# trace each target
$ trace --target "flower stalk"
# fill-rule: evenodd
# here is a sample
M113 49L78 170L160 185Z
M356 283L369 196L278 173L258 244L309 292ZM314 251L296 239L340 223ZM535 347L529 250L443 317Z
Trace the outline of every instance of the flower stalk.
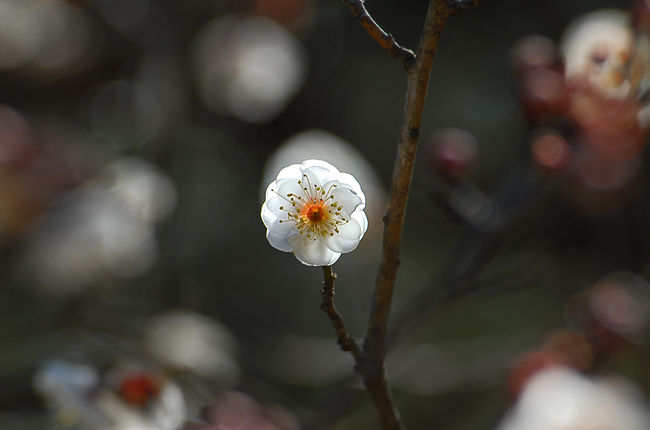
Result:
M363 353L359 345L352 336L347 333L343 320L334 305L335 285L336 274L333 271L332 266L323 266L324 280L321 291L322 301L321 308L328 316L336 332L337 337L337 341L342 351L350 351L357 363L361 362L364 358Z

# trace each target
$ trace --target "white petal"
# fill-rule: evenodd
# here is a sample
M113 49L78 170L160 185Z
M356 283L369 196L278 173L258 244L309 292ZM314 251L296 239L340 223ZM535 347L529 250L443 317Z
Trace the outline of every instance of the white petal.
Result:
M363 210L363 201L359 195L353 190L349 188L344 184L338 181L331 181L322 186L327 190L331 187L330 195L335 196L328 202L335 202L338 204L337 208L343 208L341 211L343 215L346 219L350 219L353 212L359 207ZM336 185L336 187L332 186Z
M265 226L268 229L270 225L272 225L279 219L277 215L272 211L268 208L266 201L262 206L260 215Z
M361 225L354 219L349 222L338 227L340 233L334 233L334 235L326 237L326 245L333 251L343 253L351 252L357 247L364 232Z
M284 179L280 179L276 181L278 186L277 191L280 197L286 200L290 200L290 196L287 194L293 194L305 198L306 196L301 184L298 183L298 179L292 178L286 178Z
M301 168L301 164L293 164L280 170L276 178L279 179L291 178L298 179L302 176Z
M263 222L267 229L272 231L277 234L284 234L286 235L293 231L296 231L295 223L287 220L286 216L279 217L268 209L265 204L262 208L261 215Z
M362 231L361 234L360 239L362 238L365 233L368 227L368 221L367 217L365 213L362 209L358 208L357 209L353 214L352 213L351 219L356 221L360 226Z
M337 261L341 254L333 251L328 248L324 240L314 240L309 238L304 234L293 234L288 237L288 243L292 246L295 257L302 263L311 266L328 266Z
M295 232L296 228L293 222L286 221L287 218L285 213L282 210L280 214L269 209L269 200L263 204L261 211L261 217L263 222L267 229L266 237L269 242L274 248L287 252L291 251L291 246L288 244L287 239L288 235Z
M285 234L279 233L271 229L267 229L266 237L270 245L275 248L281 251L288 252L292 251L292 248L287 239L289 235Z
M364 206L366 202L365 196L358 181L351 175L347 173L339 173L336 179L345 185L356 193L361 199Z
M319 160L307 160L302 163L301 168L303 174L307 175L312 185L321 185L328 181L335 179L340 173L337 168L326 162Z
M283 178L275 180L271 183L267 189L266 196L266 200L268 201L275 198L280 198L286 201L288 198L287 194L291 193L299 195L302 195L302 189L296 178Z
M311 168L316 167L328 171L331 176L334 176L340 173L340 172L336 167L331 164L321 160L314 159L310 159L304 161L301 165L301 169L304 171Z
M284 219L288 219L288 212L291 211L292 213L295 211L289 198L284 198L278 195L273 195L263 203L262 210L262 217L264 220L264 211L268 212L273 215L277 218ZM264 224L268 227L267 223Z

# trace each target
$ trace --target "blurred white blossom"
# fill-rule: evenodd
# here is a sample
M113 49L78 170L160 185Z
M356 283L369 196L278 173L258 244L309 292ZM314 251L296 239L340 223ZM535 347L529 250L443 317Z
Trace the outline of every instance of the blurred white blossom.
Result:
M571 81L579 80L585 82L605 96L612 97L627 97L631 88L627 77L628 63L632 56L634 41L628 14L622 11L612 9L595 11L580 17L571 23L565 32L561 42L561 50L564 55L566 63L566 77Z
M590 379L571 370L563 368L550 368L535 375L527 385L523 393L513 408L498 427L498 430L647 430L650 426L650 417L648 409L643 403L639 395L630 384L622 380Z
M52 413L57 428L84 430L177 430L186 418L186 409L183 394L175 382L154 371L145 373L140 370L114 369L108 373L113 377L102 380L96 369L90 366L62 361L54 361L44 365L34 376L34 388L46 398L48 407ZM133 401L140 394L144 395L142 403ZM136 384L126 385L130 391L126 392L124 386L134 379ZM144 384L150 377L151 387ZM140 389L142 393L135 393Z
M157 253L157 246L155 234L155 222L170 211L175 203L175 189L170 180L151 165L141 160L127 159L114 162L95 180L62 202L58 211L42 223L27 247L19 272L26 279L32 280L43 289L59 293L74 291L122 277L128 278L143 274L154 263Z
M79 59L87 50L90 37L90 30L85 18L79 10L62 0L0 0L0 68L12 68L27 65L35 65L40 67L54 69L68 66Z
M171 311L155 317L146 327L144 337L144 345L149 354L158 362L167 367L176 371L187 372L206 377L225 386L230 386L238 381L240 373L235 356L236 343L234 338L228 329L218 322L198 313L178 311Z
M292 34L270 20L259 17L243 17L227 16L208 23L199 33L195 41L194 57L195 75L200 98L206 107L216 112L230 114L249 122L265 122L271 120L283 110L290 98L296 94L305 78L306 58L303 46Z
M261 211L261 217L267 229L267 239L274 248L286 252L292 252L302 264L314 266L328 266L337 261L341 254L353 251L357 247L367 228L368 222L364 211L365 205L365 197L357 180L351 174L341 173L335 166L320 160L307 160L300 164L293 164L281 170L274 181L267 187L266 198Z

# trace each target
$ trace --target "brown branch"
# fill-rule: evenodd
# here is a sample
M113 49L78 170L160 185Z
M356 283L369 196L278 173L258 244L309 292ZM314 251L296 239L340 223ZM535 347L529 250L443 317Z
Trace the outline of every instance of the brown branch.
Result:
M423 112L431 69L441 32L449 16L447 2L430 0L423 32L414 65L408 69L408 84L404 118L393 175L391 196L384 219L383 256L378 273L367 335L364 344L364 348L370 360L382 366L385 354L386 333L387 323L399 261L399 250L406 208L413 171Z
M334 283L336 276L331 266L323 266L324 280L321 291L322 301L321 308L328 316L336 332L338 344L343 351L350 351L354 358L356 364L355 369L362 375L365 387L374 401L383 427L388 430L399 430L403 427L388 388L383 368L383 363L379 365L383 372L377 373L375 363L369 361L367 356L356 341L347 333L341 316L336 309L333 302L335 292Z
M373 19L365 7L363 0L343 0L357 20L371 37L390 55L399 61L403 63L407 69L415 59L415 55L412 51L399 45L393 36L385 32Z
M345 328L343 320L341 316L336 309L334 305L335 286L334 285L336 275L333 271L331 266L323 266L324 280L321 291L322 300L321 308L328 316L336 332L337 337L337 341L342 351L350 351L354 358L356 363L363 361L363 352L353 337L348 334Z
M331 267L323 267L325 279L321 292L323 300L322 308L328 315L336 331L340 349L352 351L356 364L356 369L362 376L364 384L374 401L383 428L387 430L400 430L404 428L388 387L384 365L387 337L387 325L399 261L399 250L407 202L412 178L424 107L432 65L442 30L449 17L464 11L478 4L480 0L430 0L417 54L400 46L392 36L383 31L366 10L362 0L343 0L371 37L392 56L403 63L407 72L407 91L404 110L404 117L393 174L391 196L384 218L383 254L378 273L366 337L362 348L347 334L341 317L333 306L334 276Z
M366 387L375 402L384 429L400 430L404 428L387 385L384 364L386 349L387 325L399 261L399 250L406 208L413 171L423 112L431 69L442 30L450 15L446 1L439 1L430 0L423 31L415 61L407 65L407 92L404 111L404 117L393 174L391 196L384 219L383 255L378 272L369 323L363 349L367 359L358 366Z

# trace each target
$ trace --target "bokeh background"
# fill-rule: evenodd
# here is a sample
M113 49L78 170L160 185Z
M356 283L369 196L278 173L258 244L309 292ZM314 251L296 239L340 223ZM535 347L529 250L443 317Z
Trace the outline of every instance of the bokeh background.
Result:
M264 190L280 168L312 157L328 160L357 177L367 195L370 228L358 249L339 259L336 303L354 337L363 337L379 258L381 220L399 135L406 81L402 66L384 53L356 22L342 2L325 0L68 0L0 0L0 428L13 430L60 429L169 430L203 420L206 428L279 429L378 429L376 413L353 370L352 357L338 350L329 321L319 309L322 272L268 246L259 214ZM562 80L559 99L554 99L555 75L541 81L541 94L528 95L527 73L538 66L563 74L563 65L538 63L513 49L524 36L538 33L557 45L573 19L600 8L630 9L629 1L581 0L485 1L478 8L448 21L433 68L404 235L393 313L388 375L406 426L413 429L496 429L535 370L561 364L591 378L611 378L635 393L635 411L645 416L650 380L647 331L650 318L648 171L645 125L636 123L645 96L643 84L636 92L595 94L577 85L586 100L575 109ZM377 21L403 45L416 49L427 1L367 0L366 5ZM636 22L636 43L625 58L648 58L642 25ZM610 120L607 139L589 129Z

